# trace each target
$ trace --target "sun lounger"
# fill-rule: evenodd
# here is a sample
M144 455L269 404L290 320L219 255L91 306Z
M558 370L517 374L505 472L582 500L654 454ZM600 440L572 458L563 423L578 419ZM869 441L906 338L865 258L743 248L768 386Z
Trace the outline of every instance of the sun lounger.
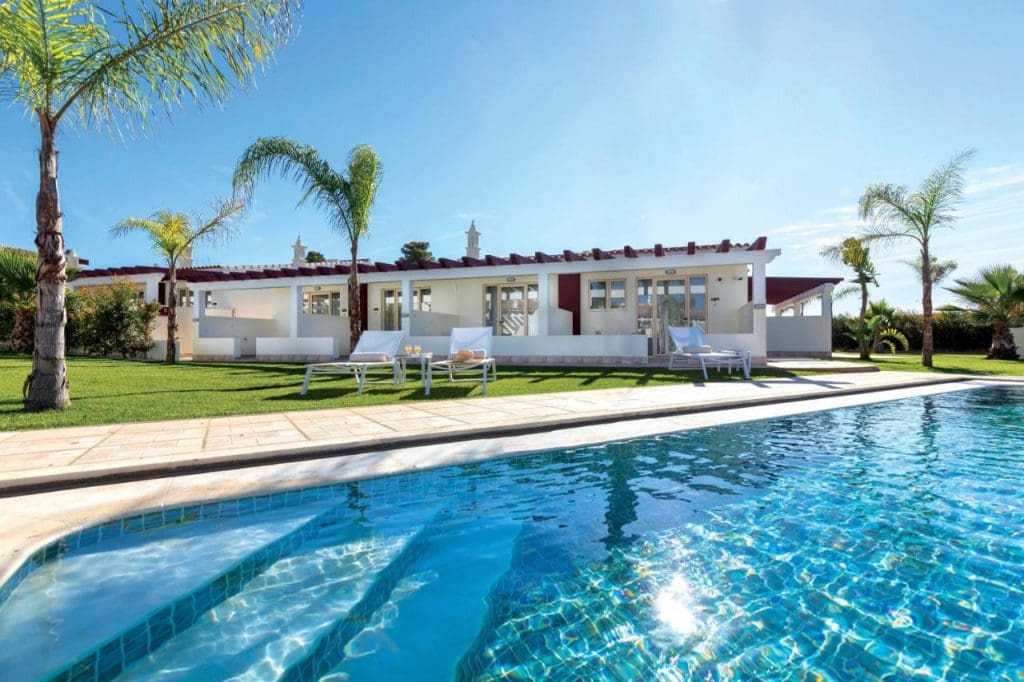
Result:
M668 327L668 332L674 346L670 354L668 368L672 370L680 368L676 363L681 360L684 367L695 365L700 368L706 381L708 377L707 369L709 364L720 370L725 368L731 373L733 369L741 369L745 379L750 379L750 353L746 351L724 350L715 350L707 341L702 330L696 326L689 327Z
M455 374L479 372L482 385L482 392L486 395L489 376L491 380L497 379L496 362L493 356L493 333L491 327L478 327L474 328L452 328L448 358L430 364L425 389L427 396L429 394L434 372L447 373L450 381L477 381L477 378L456 379Z
M347 361L341 362L318 363L307 365L305 378L299 395L306 395L311 378L317 374L354 375L358 385L357 394L361 395L366 383L391 383L396 387L404 381L403 367L397 356L403 336L403 331L364 331ZM375 381L367 381L368 372L374 369L391 369L392 377L391 382Z

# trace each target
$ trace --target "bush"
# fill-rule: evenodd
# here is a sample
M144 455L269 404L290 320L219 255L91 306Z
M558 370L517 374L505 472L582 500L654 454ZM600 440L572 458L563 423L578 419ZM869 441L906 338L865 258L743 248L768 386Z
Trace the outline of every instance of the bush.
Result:
M933 319L933 343L935 352L981 352L987 349L991 343L992 327L975 323L969 314L961 312L936 312ZM902 333L908 340L911 350L920 351L922 342L923 316L919 313L897 311L893 317L890 327ZM857 317L849 315L840 315L833 318L833 347L837 350L856 350L856 345L846 333L854 331L857 323Z
M66 338L69 348L79 347L87 353L105 356L117 353L124 357L138 357L148 352L154 345L151 336L160 305L154 302L146 303L139 301L135 286L127 282L119 282L111 285L79 290L76 294L74 304L69 306L69 317Z

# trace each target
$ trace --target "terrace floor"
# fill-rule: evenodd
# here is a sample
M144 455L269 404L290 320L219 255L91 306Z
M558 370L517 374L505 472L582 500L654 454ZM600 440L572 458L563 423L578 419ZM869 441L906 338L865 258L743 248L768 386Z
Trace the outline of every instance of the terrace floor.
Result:
M872 372L765 378L747 381L613 389L446 400L154 422L85 426L0 433L0 496L178 475L290 461L332 457L393 448L549 431L559 427L597 425L620 420L683 415L715 409L742 407L962 380L960 376L903 372Z

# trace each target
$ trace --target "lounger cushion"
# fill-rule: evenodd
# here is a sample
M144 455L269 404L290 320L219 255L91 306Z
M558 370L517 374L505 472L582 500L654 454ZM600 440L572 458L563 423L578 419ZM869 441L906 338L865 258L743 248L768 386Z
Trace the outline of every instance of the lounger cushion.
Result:
M707 353L711 353L713 349L710 345L702 345L698 346L685 346L682 350L683 353L691 353L696 354Z
M476 356L472 350L466 349L458 349L452 353L450 359L455 362L469 362L475 360Z
M358 363L381 362L388 362L391 360L387 353L373 352L354 352L349 357L349 361Z

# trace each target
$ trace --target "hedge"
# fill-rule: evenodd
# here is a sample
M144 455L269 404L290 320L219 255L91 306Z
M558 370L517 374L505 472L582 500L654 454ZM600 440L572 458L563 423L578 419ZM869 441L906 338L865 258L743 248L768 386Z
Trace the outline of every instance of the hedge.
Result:
M954 312L936 312L933 319L933 340L934 350L938 352L985 352L991 344L992 330L990 326L976 324L969 314ZM904 334L910 343L911 350L921 350L923 318L920 313L898 311L894 316L891 326ZM848 315L840 315L833 318L833 347L837 350L845 350L856 351L856 343L845 333L853 331L857 323L857 317Z

